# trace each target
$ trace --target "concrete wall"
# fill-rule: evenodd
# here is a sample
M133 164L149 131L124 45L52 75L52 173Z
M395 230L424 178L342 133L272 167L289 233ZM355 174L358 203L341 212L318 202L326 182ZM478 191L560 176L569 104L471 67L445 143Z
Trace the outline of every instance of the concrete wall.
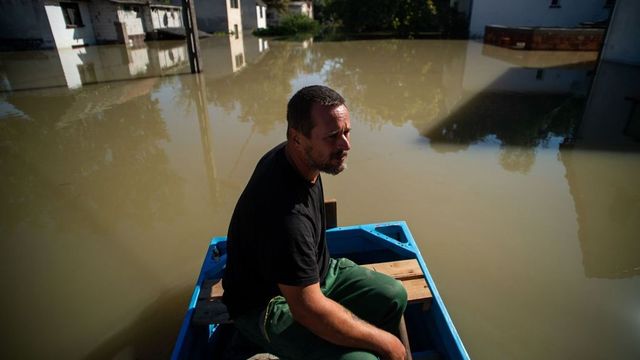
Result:
M94 33L88 6L85 2L76 2L79 6L80 14L83 25L80 27L68 28L61 8L58 1L45 1L45 9L53 37L55 41L56 47L60 49L86 45L95 44L96 40Z
M28 48L50 48L55 47L55 43L44 6L43 0L2 0L0 3L0 28L2 31L0 34L0 40L3 48L23 47Z
M95 36L98 42L114 42L118 40L117 26L114 24L119 21L117 13L118 5L115 4L108 1L92 1L90 4L90 11L92 15L92 19Z
M566 27L578 26L580 22L604 20L608 17L610 9L604 7L606 0L559 0L560 7L554 8L550 7L551 0L473 0L472 5L470 27L469 32L471 37L483 37L485 25L525 26Z
M640 1L636 0L618 0L610 24L603 48L602 60L620 62L629 64L640 65L640 25Z

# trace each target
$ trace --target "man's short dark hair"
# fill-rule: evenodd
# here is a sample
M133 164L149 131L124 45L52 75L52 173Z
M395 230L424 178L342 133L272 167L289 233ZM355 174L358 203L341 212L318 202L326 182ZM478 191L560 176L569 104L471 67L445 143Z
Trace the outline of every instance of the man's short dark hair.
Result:
M345 104L345 99L339 93L328 87L320 85L313 85L301 89L292 96L288 103L287 110L287 135L291 128L301 132L306 138L310 137L312 129L315 125L311 116L311 111L313 104L319 104L325 106L337 106Z

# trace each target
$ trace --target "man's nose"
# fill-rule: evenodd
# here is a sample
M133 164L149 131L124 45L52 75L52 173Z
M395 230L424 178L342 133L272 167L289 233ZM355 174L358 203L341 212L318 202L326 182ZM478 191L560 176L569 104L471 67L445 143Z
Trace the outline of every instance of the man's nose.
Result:
M349 135L347 134L342 134L338 142L338 148L341 150L346 151L350 150L351 146L350 145Z

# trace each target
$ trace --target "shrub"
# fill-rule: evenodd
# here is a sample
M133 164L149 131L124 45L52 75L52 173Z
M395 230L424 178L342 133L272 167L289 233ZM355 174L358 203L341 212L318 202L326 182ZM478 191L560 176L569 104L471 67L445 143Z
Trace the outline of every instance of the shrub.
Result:
M298 14L290 14L292 15L287 15L282 18L279 26L263 29L257 29L253 34L260 36L282 36L302 34L316 35L319 31L320 26L317 22L304 15Z

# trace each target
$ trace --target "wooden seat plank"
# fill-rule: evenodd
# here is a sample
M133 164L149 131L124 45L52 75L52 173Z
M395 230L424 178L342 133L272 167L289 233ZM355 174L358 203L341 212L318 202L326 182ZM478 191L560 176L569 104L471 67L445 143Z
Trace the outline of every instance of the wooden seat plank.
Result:
M414 279L423 277L423 273L417 260L413 259L405 260L361 265L364 267L374 271L383 273L392 277L398 280L403 280Z
M403 285L407 291L409 304L418 303L425 303L425 307L429 306L432 299L432 295L425 280L421 269L416 259L362 265L363 267L386 274L402 282ZM201 290L201 294L200 298L207 298L210 300L221 299L224 291L221 280L214 284L212 281L205 281Z

